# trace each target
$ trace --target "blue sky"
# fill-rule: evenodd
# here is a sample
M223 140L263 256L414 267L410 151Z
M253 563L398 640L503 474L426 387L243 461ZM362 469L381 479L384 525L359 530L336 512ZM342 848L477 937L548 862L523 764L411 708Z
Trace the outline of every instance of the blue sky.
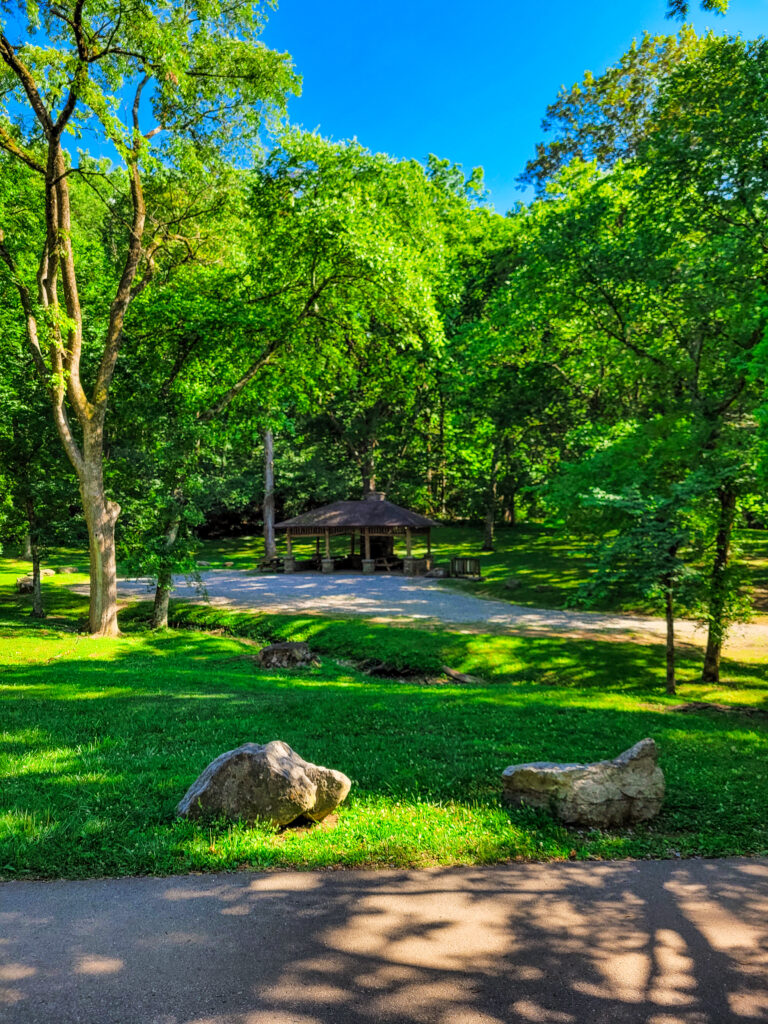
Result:
M514 182L541 136L539 121L561 85L580 79L586 69L598 72L615 61L644 29L656 34L676 32L677 24L664 18L665 0L550 0L546 3L522 3L515 0L476 0L472 3L449 0L280 0L279 9L271 14L263 39L272 47L290 52L303 79L303 95L289 107L292 121L336 139L356 137L370 149L423 160L430 151L469 167L483 165L494 205L502 211L525 196ZM768 33L768 0L731 0L731 11L724 18L701 12L695 0L691 22L700 33L707 28L752 37Z

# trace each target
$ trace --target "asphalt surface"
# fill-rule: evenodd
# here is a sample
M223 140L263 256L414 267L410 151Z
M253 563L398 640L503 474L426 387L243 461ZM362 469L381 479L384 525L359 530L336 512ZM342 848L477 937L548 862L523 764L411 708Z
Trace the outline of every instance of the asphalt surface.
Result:
M0 1021L9 1024L369 1024L532 1024L755 1024L768 1021L768 861L735 859L506 866L422 871L262 873L62 882L13 882L0 885Z
M203 588L187 583L183 576L174 577L174 596L244 609L287 613L332 615L336 614L357 615L375 619L403 618L453 626L489 626L498 631L547 635L593 635L650 640L663 639L666 632L665 620L649 617L533 608L480 598L445 586L434 580L382 575L299 573L293 574L255 575L232 569L201 572ZM768 626L756 623L734 626L729 637L729 644L763 650L768 639ZM706 629L696 623L679 620L675 624L677 640L700 644L706 640ZM118 592L121 597L147 597L154 593L152 584L142 580L119 580ZM87 594L88 586L77 586L77 590Z

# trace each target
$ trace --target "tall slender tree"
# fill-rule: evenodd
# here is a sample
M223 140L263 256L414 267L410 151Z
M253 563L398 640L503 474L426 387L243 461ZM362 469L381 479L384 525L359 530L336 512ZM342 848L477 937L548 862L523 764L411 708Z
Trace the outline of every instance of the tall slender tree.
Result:
M110 388L120 352L126 315L132 302L150 284L164 250L180 245L189 254L195 250L198 202L189 206L166 201L149 208L145 180L150 169L163 167L168 179L201 186L241 144L253 144L266 114L282 109L287 91L297 86L289 59L266 48L260 41L262 9L252 4L197 0L170 5L158 1L136 5L123 0L110 4L85 0L4 3L0 26L0 147L14 163L38 176L38 210L45 213L42 239L0 223L0 262L16 286L25 321L28 345L38 374L48 390L58 435L76 474L90 539L90 630L97 635L117 633L115 525L121 508L106 492L104 477L104 435ZM75 246L76 214L70 182L78 175L122 222L116 234L121 255L110 297L90 310L83 301L82 255ZM98 149L113 151L122 169L110 175L85 157L74 158L66 139L96 135Z

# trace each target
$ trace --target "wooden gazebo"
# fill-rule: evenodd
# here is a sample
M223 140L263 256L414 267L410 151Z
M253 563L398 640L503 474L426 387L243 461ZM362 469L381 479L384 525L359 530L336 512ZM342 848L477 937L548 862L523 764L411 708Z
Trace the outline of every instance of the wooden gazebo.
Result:
M431 529L439 524L424 516L386 501L383 492L370 492L361 500L338 501L277 524L275 528L286 533L285 573L294 572L297 567L292 545L293 539L317 537L317 567L328 574L338 568L347 568L371 574L380 568L388 571L401 565L405 575L413 575L431 568ZM349 555L334 559L331 555L331 536L348 535L350 539ZM412 537L426 532L427 548L427 559L416 559L412 553ZM406 554L401 560L394 556L394 541L396 536L405 537ZM324 556L320 556L320 540L324 540Z

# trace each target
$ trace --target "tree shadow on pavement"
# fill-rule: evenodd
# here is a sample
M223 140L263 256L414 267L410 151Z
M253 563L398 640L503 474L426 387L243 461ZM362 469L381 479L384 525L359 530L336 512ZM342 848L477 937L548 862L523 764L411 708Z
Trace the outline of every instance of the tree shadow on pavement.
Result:
M555 1024L758 1024L768 1007L768 865L758 860L529 865L406 872L217 875L74 882L5 884L0 893L0 1018L9 1024L90 1021L102 1024L368 1024L505 1024L540 1021Z

